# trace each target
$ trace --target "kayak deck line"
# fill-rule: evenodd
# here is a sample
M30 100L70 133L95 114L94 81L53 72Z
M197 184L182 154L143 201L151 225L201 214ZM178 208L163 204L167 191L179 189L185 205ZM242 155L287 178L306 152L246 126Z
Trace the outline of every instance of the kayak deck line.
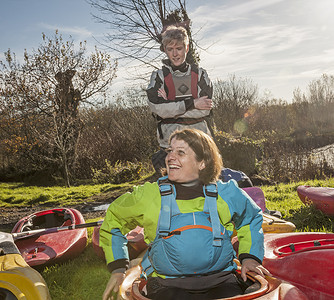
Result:
M34 235L43 234L47 234L60 231L71 230L85 228L99 226L101 225L103 221L99 221L95 222L87 223L68 225L70 226L55 227L53 228L37 229L35 230L12 233L13 238L16 239L24 238L33 236Z
M302 252L309 251L327 249L334 249L334 239L320 239L322 240L317 240L307 241L303 242L291 243L287 245L280 246L280 247L273 250L274 253L279 256L283 256L300 253Z

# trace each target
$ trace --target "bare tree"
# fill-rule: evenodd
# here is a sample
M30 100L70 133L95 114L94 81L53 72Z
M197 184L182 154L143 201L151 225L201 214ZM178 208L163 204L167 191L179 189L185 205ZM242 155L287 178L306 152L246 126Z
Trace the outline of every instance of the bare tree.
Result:
M160 60L162 55L161 48L161 33L167 26L172 24L181 25L187 29L190 40L190 47L187 59L190 63L199 61L199 57L195 49L191 34L190 25L190 20L187 13L185 0L92 0L88 0L91 5L101 13L92 15L100 22L105 23L111 31L105 36L106 46L110 49L117 52L120 58L127 59L145 64L155 68L159 68Z
M220 80L217 81L214 87L215 95L214 120L218 129L227 132L233 132L237 121L243 119L248 108L256 102L258 95L258 87L249 78L238 78L234 75L230 75L228 79L224 81Z
M295 89L293 101L298 104L298 112L302 118L298 118L304 121L304 124L299 124L304 128L310 131L314 131L319 133L327 130L331 130L333 125L334 107L334 76L332 75L323 74L319 79L313 80L309 84L306 92L303 94L299 88Z
M38 164L44 167L48 165L61 170L68 186L70 182L70 170L74 163L76 155L76 146L83 124L79 117L79 106L84 103L95 104L103 100L103 96L107 92L114 77L117 67L117 63L111 60L109 55L96 49L88 58L85 54L86 50L86 44L81 42L77 51L73 41L64 41L61 34L56 31L54 38L48 38L43 33L43 42L37 50L30 54L25 51L24 56L24 61L21 65L9 49L5 54L6 62L0 62L0 103L2 108L0 112L1 119L19 125L15 133L7 136L9 140L19 137L26 143L24 148L28 156Z

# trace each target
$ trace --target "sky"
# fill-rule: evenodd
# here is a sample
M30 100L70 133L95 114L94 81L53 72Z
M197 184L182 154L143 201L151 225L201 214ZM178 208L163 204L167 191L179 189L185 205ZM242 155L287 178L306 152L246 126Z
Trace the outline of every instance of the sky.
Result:
M290 102L293 97L293 91L297 88L306 93L308 85L314 80L319 79L322 74L334 75L334 0L187 0L187 10L192 23L193 37L201 47L199 51L201 60L200 65L206 69L212 81L228 79L232 74L239 78L247 78L259 87L260 96L265 95L270 98L282 99ZM42 32L51 38L57 28L66 39L70 34L75 41L87 40L88 50L93 49L108 31L107 25L98 23L91 15L97 12L84 0L0 0L0 60L4 60L3 53L9 49L16 54L18 59L23 56L24 49L28 50L37 49L42 42ZM116 80L113 86L116 90L129 84L125 65L120 64Z

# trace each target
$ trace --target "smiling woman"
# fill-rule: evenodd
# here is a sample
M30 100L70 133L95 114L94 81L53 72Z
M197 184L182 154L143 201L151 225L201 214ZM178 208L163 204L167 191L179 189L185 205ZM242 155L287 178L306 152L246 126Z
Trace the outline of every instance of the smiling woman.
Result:
M147 277L147 296L151 299L212 299L235 296L243 293L243 285L239 282L246 279L246 272L253 271L262 276L269 273L261 264L264 252L263 246L262 217L261 210L249 196L239 188L234 180L224 183L218 180L222 165L222 160L217 147L211 137L202 131L194 129L182 129L171 134L167 150L165 176L154 182L135 187L132 193L126 193L110 204L100 231L100 244L104 251L108 268L112 273L103 296L104 300L112 298L118 290L125 277L125 273L129 265L129 258L126 245L126 234L137 226L143 227L145 242L152 245L141 262L144 277ZM242 265L240 276L236 274L235 254L231 242L234 227L239 233L239 259Z

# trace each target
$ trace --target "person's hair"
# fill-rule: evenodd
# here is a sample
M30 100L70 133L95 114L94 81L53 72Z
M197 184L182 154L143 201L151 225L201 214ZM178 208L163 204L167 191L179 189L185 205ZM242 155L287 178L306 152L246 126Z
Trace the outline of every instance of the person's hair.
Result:
M185 47L187 47L189 43L189 38L187 32L185 28L181 26L177 26L171 25L173 26L168 26L164 32L162 34L162 44L164 49L172 40L176 40L183 43Z
M173 132L169 139L169 145L173 139L182 140L186 142L189 146L195 153L197 162L204 161L205 168L199 171L199 178L202 183L206 184L217 181L221 172L223 165L222 159L218 149L212 137L200 130L194 129L185 129L179 130ZM164 175L166 175L166 170L163 170Z

